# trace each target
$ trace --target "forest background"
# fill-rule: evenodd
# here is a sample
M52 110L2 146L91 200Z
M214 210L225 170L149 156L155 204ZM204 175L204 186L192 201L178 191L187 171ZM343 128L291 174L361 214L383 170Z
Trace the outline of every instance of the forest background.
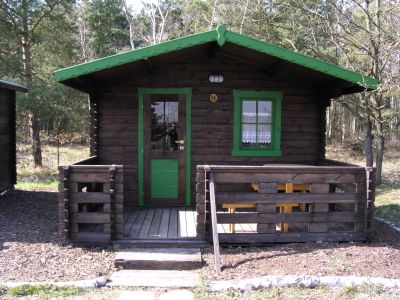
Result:
M162 0L144 1L134 0L0 0L0 78L23 84L29 88L29 93L17 97L17 137L20 142L29 143L35 167L43 164L41 144L46 143L64 144L69 143L87 144L89 125L88 102L87 96L56 83L52 77L52 72L61 68L117 53L212 29L223 23L231 30L265 41L377 78L381 83L376 91L346 96L335 99L327 110L327 140L329 144L345 146L364 155L367 166L375 165L377 169L377 183L381 183L382 165L386 148L399 148L400 140L400 0Z

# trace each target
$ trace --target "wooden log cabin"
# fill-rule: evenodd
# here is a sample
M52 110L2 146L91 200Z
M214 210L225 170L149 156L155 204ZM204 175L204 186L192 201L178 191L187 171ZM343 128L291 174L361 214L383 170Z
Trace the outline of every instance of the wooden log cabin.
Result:
M326 108L334 97L376 89L377 80L283 48L230 31L221 25L213 30L118 54L56 71L54 75L57 81L88 94L90 98L91 130L91 158L74 164L60 167L60 232L63 239L72 242L90 243L117 241L138 244L148 242L191 242L211 240L210 200L215 201L219 236L222 243L255 243L365 240L372 216L373 198L373 169L325 159ZM215 191L211 196L209 186L211 180Z
M16 183L17 178L16 165L16 113L15 109L16 103L16 92L21 92L26 93L28 89L20 85L3 80L0 80L0 169L0 196L4 194L8 190L13 188Z

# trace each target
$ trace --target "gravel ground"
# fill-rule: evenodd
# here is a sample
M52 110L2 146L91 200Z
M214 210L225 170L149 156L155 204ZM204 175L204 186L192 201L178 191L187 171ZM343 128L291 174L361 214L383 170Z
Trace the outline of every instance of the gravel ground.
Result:
M100 276L108 276L113 270L114 253L112 249L91 248L93 249L61 247L57 231L57 194L53 192L39 192L17 191L8 194L0 200L0 282L7 281L44 281L48 280L61 281L88 279ZM203 251L204 266L200 271L205 280L250 278L259 276L277 274L340 275L378 276L400 279L400 236L387 226L376 223L371 239L368 243L311 243L276 245L264 247L239 247L221 248L223 272L219 275L214 272L212 249L208 248Z
M110 274L113 270L114 253L109 249L92 248L92 249L61 247L58 233L57 192L43 192L17 191L8 194L0 200L0 281L44 281L48 280L63 281L89 279Z
M400 279L400 234L384 225L376 223L374 231L371 235L369 243L308 243L279 245L264 247L230 247L221 249L222 272L219 276L214 270L212 248L205 249L202 255L207 264L201 271L205 278L212 280L248 278L269 275L346 275L366 276L394 278Z

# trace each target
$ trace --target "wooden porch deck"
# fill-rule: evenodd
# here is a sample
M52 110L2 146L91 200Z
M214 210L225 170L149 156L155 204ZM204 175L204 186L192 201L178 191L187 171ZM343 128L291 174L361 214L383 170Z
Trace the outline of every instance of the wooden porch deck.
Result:
M192 239L196 239L196 212L194 208L176 207L159 207L155 208L139 208L127 211L124 215L124 239L131 240L157 240ZM235 233L257 233L257 223L239 223L235 225ZM307 232L307 225L300 223L290 223L288 232ZM344 226L344 224L339 224L331 223L328 230L345 231L352 231L351 226ZM218 224L218 233L230 233L229 224ZM282 229L277 225L277 233Z
M257 233L257 223L246 223L240 224L235 224L235 233ZM330 223L328 227L328 231L349 231L349 232L354 230L354 224L348 224L348 225L340 223ZM288 227L288 233L301 232L307 232L308 228L307 224L299 223L290 223ZM229 226L229 224L218 224L218 233L231 233ZM276 232L281 232L281 228L277 223L276 228Z
M176 239L192 239L196 238L196 212L194 208L178 207L158 207L156 208L138 208L125 212L124 217L124 228L123 235L124 239L139 239L148 240L163 239L167 240Z

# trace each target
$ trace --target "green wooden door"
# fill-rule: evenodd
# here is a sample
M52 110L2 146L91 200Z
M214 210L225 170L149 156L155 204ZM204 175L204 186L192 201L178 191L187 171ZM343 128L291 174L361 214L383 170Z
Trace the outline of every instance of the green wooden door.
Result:
M185 95L175 94L144 94L143 105L144 159L144 201L146 205L185 205L185 99Z

